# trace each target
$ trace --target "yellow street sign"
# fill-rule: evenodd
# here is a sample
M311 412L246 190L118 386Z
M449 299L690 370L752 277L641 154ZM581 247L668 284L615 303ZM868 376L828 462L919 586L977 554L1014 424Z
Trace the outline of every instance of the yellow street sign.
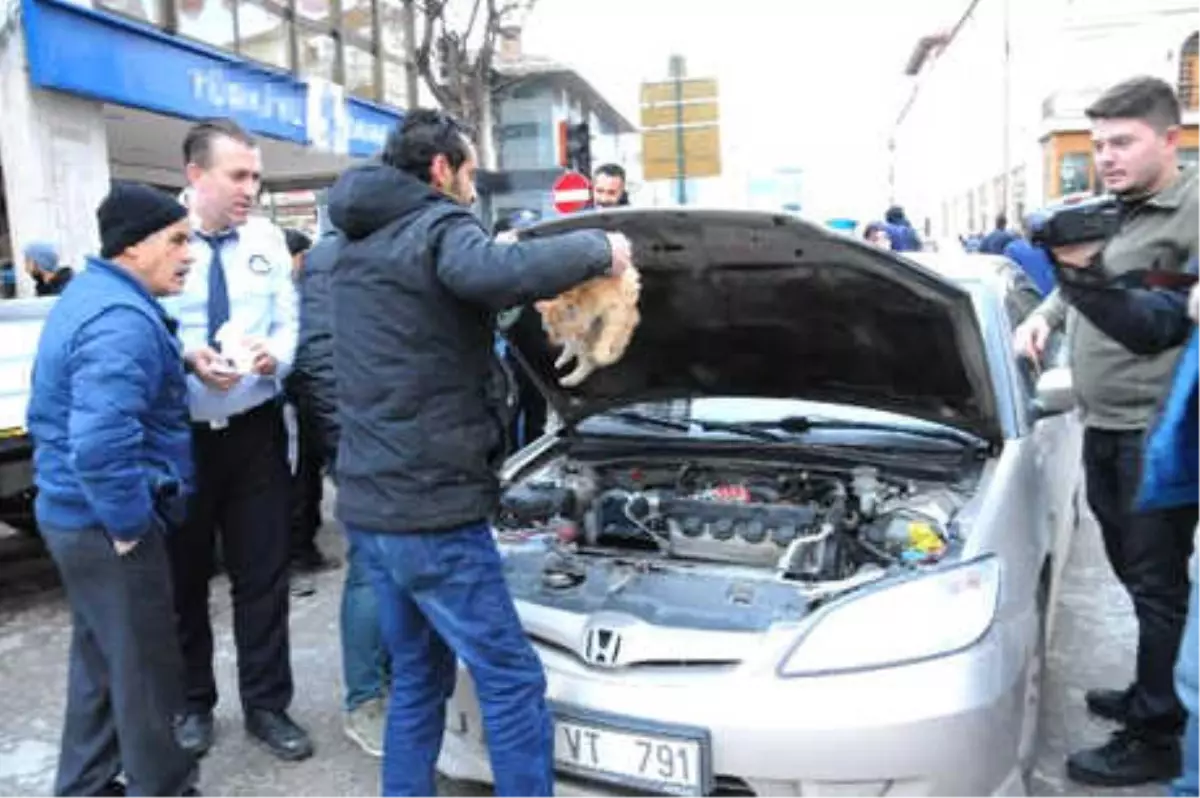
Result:
M717 176L721 173L719 126L708 126L683 129L684 147L684 170L686 178L699 178ZM672 179L678 177L677 132L675 128L643 131L643 162L644 180Z
M643 128L653 128L669 126L675 126L677 122L677 109L682 108L683 124L688 125L714 123L718 121L719 115L718 103L714 102L708 102L643 106L641 110L641 124Z
M643 83L641 89L641 105L649 105L664 103L671 103L676 101L676 87L674 81ZM717 81L713 79L683 79L682 84L682 100L689 100L717 99L718 95Z

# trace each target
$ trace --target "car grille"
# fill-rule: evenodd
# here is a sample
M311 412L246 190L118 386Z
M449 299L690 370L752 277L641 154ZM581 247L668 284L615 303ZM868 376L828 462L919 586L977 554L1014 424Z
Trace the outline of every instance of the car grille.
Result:
M640 660L623 667L640 668L656 668L660 669L675 668L696 668L703 667L710 668L719 667L731 669L741 664L741 659L682 659ZM590 664L573 648L554 640L530 633L529 637L532 642L545 648L568 655L588 666Z

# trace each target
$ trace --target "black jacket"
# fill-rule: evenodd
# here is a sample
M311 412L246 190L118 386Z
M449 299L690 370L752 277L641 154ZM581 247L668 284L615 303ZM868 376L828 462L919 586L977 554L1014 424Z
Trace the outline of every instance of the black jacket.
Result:
M427 531L453 528L491 518L499 498L496 471L504 458L505 388L493 349L495 311L556 295L582 281L606 274L612 257L603 232L585 231L513 244L495 243L471 212L407 174L376 162L346 171L329 191L331 219L348 239L337 257L333 280L334 357L341 436L337 459L337 517L347 526L381 532Z
M1156 355L1182 345L1191 333L1194 324L1188 316L1187 307L1189 284L1183 283L1175 289L1149 288L1139 285L1144 275L1133 275L1130 280L1111 283L1074 274L1071 270L1060 270L1062 277L1059 283L1068 301L1106 335L1120 343L1135 355ZM1193 276L1197 275L1197 261L1194 257L1184 270Z
M332 275L335 262L344 242L344 237L335 231L323 236L305 256L299 282L300 308L299 338L288 388L290 393L313 423L324 461L333 469L339 436L336 387L333 362L332 309Z

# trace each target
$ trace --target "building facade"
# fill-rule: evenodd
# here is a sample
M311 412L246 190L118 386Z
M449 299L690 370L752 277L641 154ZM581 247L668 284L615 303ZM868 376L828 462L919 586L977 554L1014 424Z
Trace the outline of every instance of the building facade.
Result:
M1070 193L1099 190L1092 165L1089 126L1082 110L1107 87L1138 74L1159 76L1177 86L1185 111L1180 157L1194 163L1197 151L1197 93L1196 32L1200 24L1200 12L1192 3L1166 0L973 0L954 24L919 40L905 69L913 84L893 130L891 188L894 201L905 206L911 219L929 235L944 237L988 230L997 212L1005 211L1011 220Z
M325 184L355 159L376 153L399 118L408 93L401 44L384 31L401 30L402 0L150 0L93 0L95 5L67 0L23 0L6 5L0 31L0 181L4 217L0 233L0 261L17 260L25 245L36 240L57 244L64 263L78 266L99 243L94 213L113 179L135 179L171 190L183 186L182 137L193 119L231 116L261 139L268 185L282 189ZM31 286L18 265L18 295L29 295Z
M591 161L594 168L606 163L616 163L626 170L631 190L639 183L640 159L633 147L636 128L585 79L572 69L551 61L521 54L518 43L511 40L497 63L498 87L493 96L494 139L496 148L497 179L490 199L493 215L498 218L520 210L532 210L545 219L554 215L551 187L561 173L559 130L560 123L578 124L587 121L591 135Z

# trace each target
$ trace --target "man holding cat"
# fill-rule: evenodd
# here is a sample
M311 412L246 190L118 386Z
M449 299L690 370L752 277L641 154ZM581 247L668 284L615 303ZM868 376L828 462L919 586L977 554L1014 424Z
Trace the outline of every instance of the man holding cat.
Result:
M495 312L549 298L591 278L622 274L631 264L631 249L624 236L589 230L513 243L495 242L469 208L475 199L476 152L462 126L439 111L413 109L390 135L380 160L345 172L329 192L332 222L347 236L333 272L334 360L342 434L337 457L339 481L336 513L361 552L379 596L384 637L393 658L393 685L385 743L382 784L385 795L436 795L435 768L445 723L444 708L456 681L456 656L469 667L479 695L498 795L550 795L553 788L553 724L545 703L545 679L540 664L519 623L488 522L496 510L499 490L495 473L504 455L504 386L492 348Z

